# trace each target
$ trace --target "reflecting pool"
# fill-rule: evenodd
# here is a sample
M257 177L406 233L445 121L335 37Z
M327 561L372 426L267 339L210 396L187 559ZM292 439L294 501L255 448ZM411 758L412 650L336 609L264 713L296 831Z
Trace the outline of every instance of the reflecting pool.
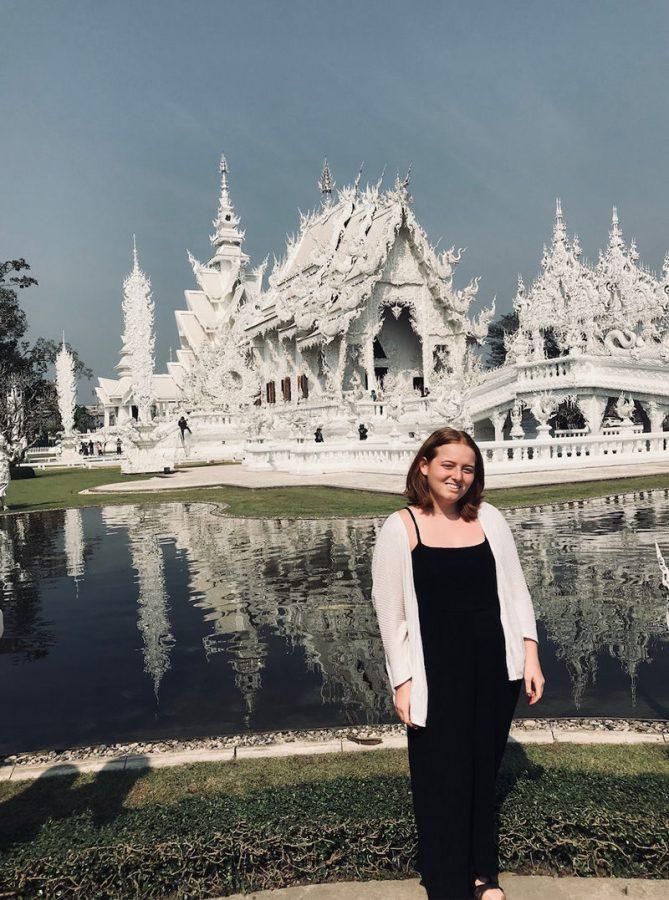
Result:
M6 632L0 641L1 753L101 743L396 721L387 683L381 642L370 598L370 561L375 538L383 519L267 520L226 518L211 504L168 503L32 513L0 518L0 585ZM662 588L655 541L669 560L669 491L662 490L504 512L512 526L535 605L547 693L540 703L530 708L521 694L516 717L573 716L669 717L669 641L666 592Z

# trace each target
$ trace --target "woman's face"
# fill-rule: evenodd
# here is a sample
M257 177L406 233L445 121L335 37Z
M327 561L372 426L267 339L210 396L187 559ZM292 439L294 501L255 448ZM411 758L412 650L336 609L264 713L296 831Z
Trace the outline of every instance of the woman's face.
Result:
M474 479L475 469L475 453L467 444L459 443L450 443L439 446L432 460L423 459L419 470L427 477L428 489L435 500L441 503L454 503L462 498L466 494Z

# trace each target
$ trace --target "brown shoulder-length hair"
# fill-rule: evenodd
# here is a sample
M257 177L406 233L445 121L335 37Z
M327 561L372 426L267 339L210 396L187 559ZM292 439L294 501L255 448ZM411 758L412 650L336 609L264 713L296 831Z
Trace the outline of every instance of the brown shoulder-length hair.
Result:
M435 431L426 439L417 452L408 470L404 495L409 503L427 511L433 508L433 500L428 488L427 477L419 470L423 459L430 461L435 457L438 447L452 443L460 443L469 446L473 451L475 456L474 479L465 495L457 501L458 510L465 521L471 521L477 518L479 506L483 498L484 484L484 465L481 451L467 431L446 427Z

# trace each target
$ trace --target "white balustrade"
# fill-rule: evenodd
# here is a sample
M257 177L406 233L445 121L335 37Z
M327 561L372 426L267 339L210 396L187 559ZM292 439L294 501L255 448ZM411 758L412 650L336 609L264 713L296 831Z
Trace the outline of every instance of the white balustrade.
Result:
M573 435L558 438L477 442L484 459L487 472L494 473L586 467L648 461L654 458L669 458L669 432L621 433L614 435ZM327 443L322 444L287 442L248 443L245 447L245 465L252 469L270 469L298 474L313 474L347 471L405 474L419 445L417 441L406 442L342 441Z

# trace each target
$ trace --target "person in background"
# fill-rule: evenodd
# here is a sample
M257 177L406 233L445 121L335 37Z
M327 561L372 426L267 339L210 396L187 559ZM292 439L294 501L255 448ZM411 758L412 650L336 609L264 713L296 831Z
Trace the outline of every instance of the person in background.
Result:
M122 452L122 445L120 437L116 439L116 454L121 456Z
M188 433L192 435L192 432L185 417L182 415L179 419L177 424L181 432L181 437L183 442L185 436L185 432L188 431Z

